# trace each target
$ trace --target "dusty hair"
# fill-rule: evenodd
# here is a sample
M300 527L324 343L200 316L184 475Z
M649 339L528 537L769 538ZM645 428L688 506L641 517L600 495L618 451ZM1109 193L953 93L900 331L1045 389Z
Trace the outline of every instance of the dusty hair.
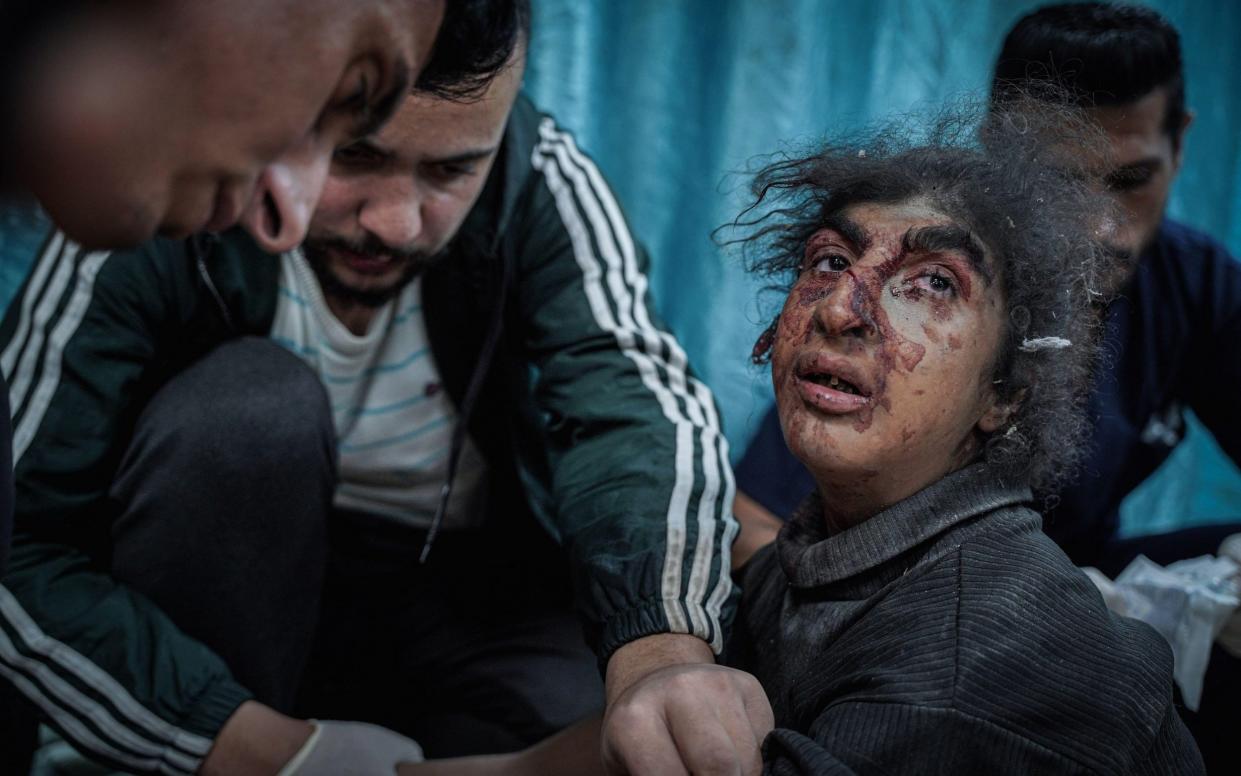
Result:
M1085 154L1063 154L1065 148L1103 152L1104 137L1076 108L1050 106L1040 99L1032 103L1016 100L988 114L979 104L960 105L927 119L906 118L843 140L830 142L803 156L778 155L757 172L750 187L755 201L726 229L739 236L726 242L741 245L748 270L768 276L785 295L798 275L807 239L831 217L858 203L895 204L918 199L963 224L985 245L995 262L1007 327L994 362L992 380L999 399L1017 407L1005 426L987 437L982 448L985 460L1046 493L1075 469L1088 428L1084 407L1097 357L1099 290L1111 261L1095 234L1111 213L1111 204L1087 178L1085 167L1074 162ZM753 349L755 363L768 361L776 323L774 319Z

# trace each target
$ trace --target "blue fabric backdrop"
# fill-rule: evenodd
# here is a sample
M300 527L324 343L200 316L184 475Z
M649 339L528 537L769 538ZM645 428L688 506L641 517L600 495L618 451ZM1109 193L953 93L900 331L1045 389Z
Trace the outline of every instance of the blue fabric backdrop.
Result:
M744 274L736 257L713 246L710 231L735 216L744 201L740 172L755 158L788 144L805 142L968 93L983 95L1003 33L1019 16L1040 3L1027 0L665 0L534 0L535 26L526 85L535 98L574 131L610 178L653 256L652 284L657 306L679 335L698 370L718 395L734 456L739 456L771 399L768 374L746 362L759 328L758 284ZM1162 0L1152 3L1182 31L1190 105L1198 114L1188 137L1185 164L1169 205L1172 214L1223 239L1235 254L1241 254L1241 45L1241 3L1234 0ZM1192 418L1187 441L1126 506L1126 531L1152 531L1195 522L1241 518L1241 475ZM0 254L31 255L40 235L18 227L30 214L0 213ZM0 266L0 308L7 305L28 268L7 262Z
M739 172L756 156L777 150L783 141L803 142L968 93L984 95L1003 34L1018 17L1042 3L1001 0L631 0L624 2L534 0L536 20L526 85L541 105L574 131L612 181L653 258L652 284L657 306L683 341L694 365L718 394L734 455L740 454L771 399L767 371L748 366L746 358L758 330L757 284L742 272L737 257L712 246L710 230L733 217L742 203ZM1165 0L1152 3L1182 31L1189 102L1198 115L1188 137L1185 164L1170 204L1171 215L1216 235L1241 255L1241 27L1241 4L1232 0ZM1177 524L1241 517L1241 476L1195 422L1188 439L1156 477L1133 496L1126 512L1127 531L1162 530Z

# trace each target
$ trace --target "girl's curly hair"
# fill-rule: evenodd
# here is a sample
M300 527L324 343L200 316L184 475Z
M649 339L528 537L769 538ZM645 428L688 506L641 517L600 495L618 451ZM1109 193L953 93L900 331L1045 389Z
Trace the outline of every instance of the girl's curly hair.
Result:
M1043 492L1050 492L1076 468L1088 428L1084 407L1098 353L1100 289L1111 271L1110 258L1095 235L1112 215L1111 201L1088 179L1088 161L1105 152L1104 137L1079 111L1033 98L1013 101L988 113L976 104L958 107L923 121L907 118L843 141L831 142L802 157L778 156L755 174L751 187L754 200L728 228L742 233L727 243L741 243L748 270L768 276L785 295L797 277L807 239L830 217L857 203L899 203L918 198L969 227L993 255L1007 312L1006 331L994 363L993 382L1000 399L1017 406L1006 427L989 436L983 448L986 460ZM769 360L774 321L753 349L756 364Z

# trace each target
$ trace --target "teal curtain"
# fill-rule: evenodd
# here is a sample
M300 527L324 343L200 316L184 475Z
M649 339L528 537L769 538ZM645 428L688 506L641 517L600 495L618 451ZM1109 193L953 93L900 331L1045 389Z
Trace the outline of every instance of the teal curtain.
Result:
M733 218L744 204L745 170L761 155L966 95L985 96L991 66L1006 28L1039 2L1004 0L534 0L535 25L526 86L539 103L575 132L609 177L653 257L652 284L656 305L681 338L696 368L717 393L734 456L740 455L771 400L768 374L746 359L764 316L779 299L760 300L760 284L744 273L736 256L713 245L710 231ZM1187 139L1185 163L1170 204L1171 215L1216 235L1241 255L1241 40L1241 3L1231 0L1163 0L1151 3L1182 31L1189 102L1198 115ZM1126 531L1158 531L1190 523L1241 517L1241 476L1192 417L1187 441L1126 506ZM30 256L44 226L38 215L9 208L0 213L0 255ZM0 307L7 305L28 269L18 261L0 263Z
M744 202L744 170L760 155L965 95L984 96L1003 34L1020 16L1042 3L995 0L633 0L624 2L534 0L535 25L526 84L537 101L576 133L610 179L653 257L652 284L657 306L681 338L695 366L718 395L734 455L739 455L771 400L768 374L746 362L763 314L778 300L759 301L759 284L744 274L737 256L715 247L710 231L734 217ZM1171 215L1214 234L1241 255L1241 5L1233 0L1165 0L1151 4L1181 30L1189 102L1198 115L1187 139L1185 163L1170 204ZM1188 441L1127 506L1126 531L1152 531L1189 523L1241 517L1241 475L1192 419Z

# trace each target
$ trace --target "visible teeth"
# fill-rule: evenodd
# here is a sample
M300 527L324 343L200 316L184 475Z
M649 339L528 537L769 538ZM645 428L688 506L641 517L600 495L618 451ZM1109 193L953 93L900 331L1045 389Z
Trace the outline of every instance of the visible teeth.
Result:
M853 385L835 375L830 375L819 373L808 377L814 382L839 391L853 395L862 395L860 391Z

